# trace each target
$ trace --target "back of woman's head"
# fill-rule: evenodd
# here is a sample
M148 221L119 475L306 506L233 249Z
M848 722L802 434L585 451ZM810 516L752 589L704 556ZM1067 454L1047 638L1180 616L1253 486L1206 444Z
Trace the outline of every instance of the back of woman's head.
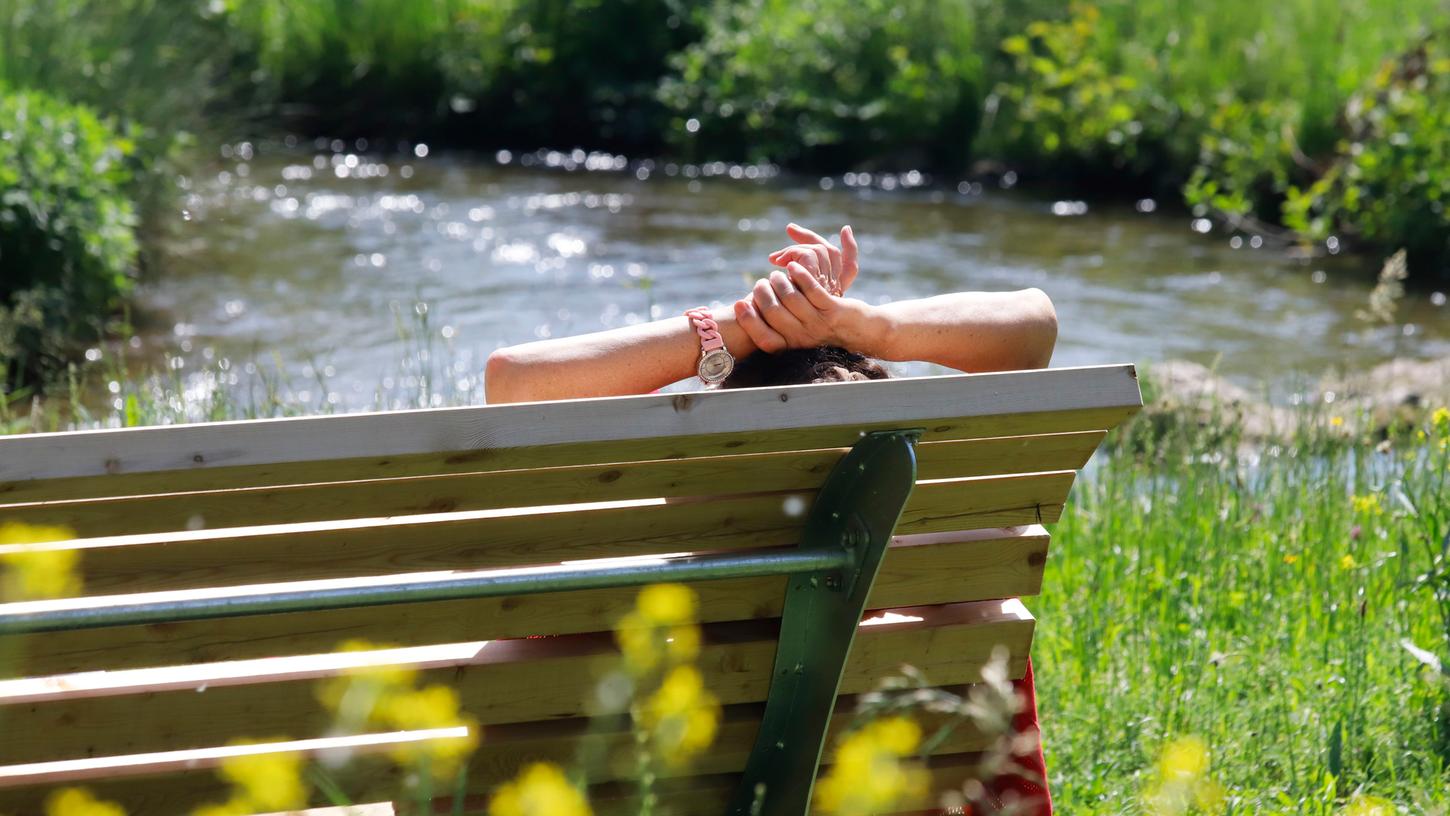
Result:
M768 387L785 385L889 379L889 374L880 363L863 355L833 345L805 349L789 349L775 353L756 352L737 361L733 371L720 388Z

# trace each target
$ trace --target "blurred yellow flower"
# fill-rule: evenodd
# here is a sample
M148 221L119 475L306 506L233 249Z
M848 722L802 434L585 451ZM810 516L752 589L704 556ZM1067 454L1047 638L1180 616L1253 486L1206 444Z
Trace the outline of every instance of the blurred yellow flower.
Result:
M623 655L626 668L638 678L662 669L692 661L700 654L701 634L694 622L697 606L695 593L685 586L676 584L660 584L646 587L638 596L635 609L623 617L615 627L616 641Z
M48 795L45 805L46 816L126 816L126 811L119 804L96 799L88 789L71 787L58 790Z
M399 744L390 751L390 756L400 765L411 766L426 761L430 775L440 780L450 778L477 746L479 730L476 721L462 713L459 697L454 689L440 683L417 689L418 671L406 665L387 664L354 668L318 684L315 695L333 715L340 730L351 733L370 727L380 727L403 731L465 727L468 735ZM392 647L361 640L349 640L338 645L338 652L373 651Z
M836 749L832 765L817 787L815 802L819 810L839 816L863 816L918 804L929 794L930 775L916 763L902 761L917 749L921 738L920 727L910 718L894 716L876 720L845 737Z
M457 771L460 765L477 747L479 730L476 721L461 715L458 695L453 688L436 684L414 691L401 692L382 697L375 711L375 718L382 723L400 730L452 728L462 725L468 729L466 736L400 744L390 752L395 762L404 765L419 763L426 757L432 776L441 779L451 778Z
M1343 426L1344 420L1342 416L1334 416L1330 418L1329 423L1332 427L1338 428Z
M1384 510L1378 494L1369 494L1362 496L1356 496L1352 497L1352 504L1355 512L1359 514L1378 515L1383 514Z
M571 783L557 766L547 763L534 763L523 770L516 779L501 786L489 803L489 816L591 816L592 811L583 793Z
M275 752L239 756L223 760L218 774L234 787L233 801L243 800L251 812L282 811L305 807L309 793L302 777L303 756L296 752ZM286 741L284 736L254 741L235 741L233 745Z
M1300 556L1292 553L1283 555L1283 561L1285 564L1292 565L1296 563L1300 560Z
M1355 568L1358 565L1352 554L1344 554L1339 561L1340 568L1346 570Z
M667 674L659 689L647 700L640 712L640 719L657 750L657 755L666 765L677 766L682 765L709 747L714 741L720 715L719 700L705 688L702 675L695 666L677 666Z
M1177 816L1195 808L1204 813L1216 813L1222 811L1225 796L1222 787L1209 777L1210 753L1207 744L1199 737L1187 736L1172 741L1164 747L1156 765L1154 778L1144 796L1145 811L1156 816Z
M692 590L680 584L656 584L645 587L640 593L637 600L637 609L645 619L656 625L667 626L693 622L696 612L696 597Z
M1444 407L1440 407L1434 411L1431 417L1431 424L1437 435L1443 437L1450 436L1450 408Z
M0 573L0 601L39 600L72 597L80 593L82 586L81 579L76 570L79 560L79 552L71 549L43 549L27 546L73 538L75 534L67 528L51 526L34 526L10 522L0 525L0 547L11 551L0 553L0 566L5 567Z
M1382 798L1357 794L1341 813L1341 816L1396 816L1396 808L1391 802Z

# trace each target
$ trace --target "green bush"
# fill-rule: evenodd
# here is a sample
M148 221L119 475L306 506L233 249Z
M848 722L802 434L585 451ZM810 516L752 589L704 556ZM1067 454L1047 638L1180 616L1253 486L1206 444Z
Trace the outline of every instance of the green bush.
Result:
M130 287L137 253L134 210L125 189L133 174L127 161L135 148L129 139L119 136L87 108L64 104L40 93L0 93L0 270L0 383L8 390L61 366L75 343L97 338L107 316Z
M1003 159L1032 168L1034 173L1070 183L1126 174L1144 179L1171 162L1169 139L1178 120L1171 102L1162 95L1162 87L1140 77L1158 68L1156 56L1113 47L1117 32L1103 24L1101 11L1095 6L1074 3L1066 20L1031 22L1024 33L1005 38L1000 47L1013 60L1008 77L997 85L990 104L994 112L991 146Z
M233 29L239 64L254 66L261 101L279 100L321 130L417 134L416 128L435 123L453 108L468 109L491 85L505 55L505 28L515 11L516 0L227 0L227 18Z
M706 13L703 37L673 60L673 71L661 83L660 98L674 115L667 137L677 149L696 158L771 160L836 168L867 160L926 161L946 168L963 162L980 117L981 63L975 48L972 3L968 0L719 0Z
M1447 275L1444 265L1450 261L1450 29L1425 38L1397 59L1387 61L1364 89L1349 100L1342 115L1345 135L1323 173L1306 188L1291 187L1284 208L1284 224L1311 238L1322 240L1334 233L1388 251L1406 247L1412 265Z

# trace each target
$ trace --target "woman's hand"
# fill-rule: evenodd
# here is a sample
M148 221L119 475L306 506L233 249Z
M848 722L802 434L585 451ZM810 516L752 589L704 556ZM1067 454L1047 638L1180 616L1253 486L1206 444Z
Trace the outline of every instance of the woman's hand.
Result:
M821 283L822 276L815 253L805 262L787 261L785 271L777 270L754 285L751 295L735 303L735 315L740 326L760 350L772 353L789 348L811 348L823 345L851 347L858 345L869 307L862 302L832 295Z
M843 295L857 276L859 271L858 261L859 249L849 225L840 228L840 249L811 230L792 223L787 226L787 234L798 243L772 253L768 258L773 265L786 269L791 262L797 262L808 268L831 295Z

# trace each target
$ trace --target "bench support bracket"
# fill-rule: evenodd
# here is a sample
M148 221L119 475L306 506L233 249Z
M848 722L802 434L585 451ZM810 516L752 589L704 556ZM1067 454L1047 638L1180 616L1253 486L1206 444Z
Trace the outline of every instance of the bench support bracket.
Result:
M774 670L760 731L729 811L732 816L803 816L807 811L844 667L883 555L916 480L915 445L921 430L872 432L861 439L828 476L808 516L800 549L849 553L851 557L844 568L790 574L787 587Z

